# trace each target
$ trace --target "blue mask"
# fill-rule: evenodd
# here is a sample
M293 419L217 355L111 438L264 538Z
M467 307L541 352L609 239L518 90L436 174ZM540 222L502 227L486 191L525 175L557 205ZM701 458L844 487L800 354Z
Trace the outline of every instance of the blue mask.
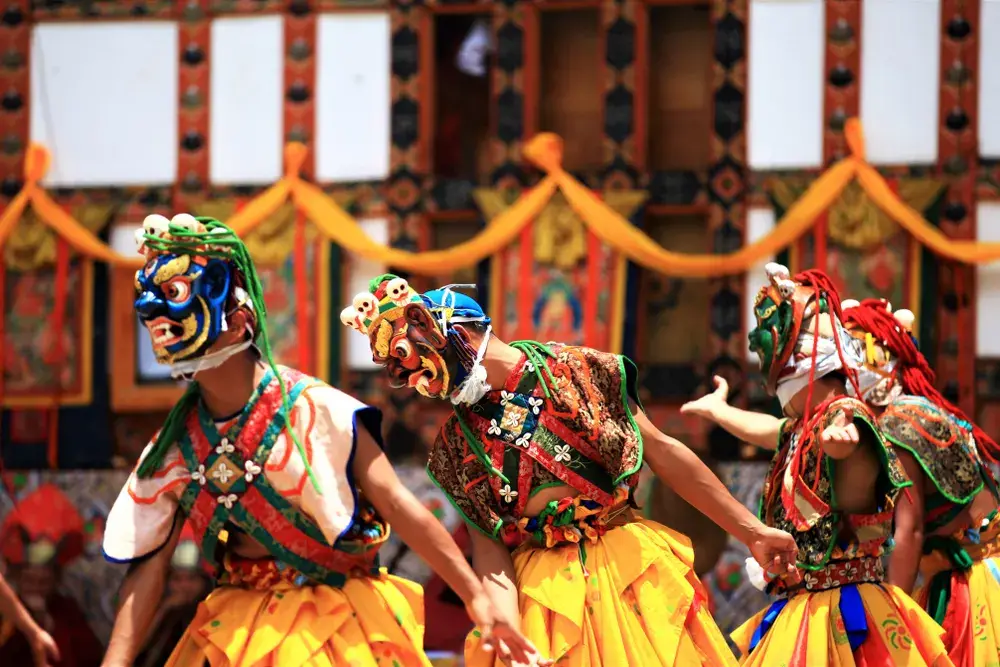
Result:
M134 306L139 318L149 331L157 360L164 364L195 358L205 353L225 329L225 306L232 282L232 270L228 263L223 260L192 255L163 253L153 256L135 275L136 300Z

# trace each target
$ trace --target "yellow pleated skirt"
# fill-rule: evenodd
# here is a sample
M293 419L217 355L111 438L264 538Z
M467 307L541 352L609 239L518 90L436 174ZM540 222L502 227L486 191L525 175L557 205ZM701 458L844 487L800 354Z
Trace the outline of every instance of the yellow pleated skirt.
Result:
M206 663L212 667L431 667L423 651L423 592L420 585L383 573L381 577L351 578L342 589L328 586L300 587L285 583L264 591L235 587L219 587L199 606L196 616L167 662L167 667L203 667Z
M952 667L942 639L943 631L918 604L899 589L890 585L860 584L855 587L856 596L842 589L800 594L791 597L775 618L770 619L769 627L751 652L750 647L769 610L762 611L734 632L732 637L743 653L741 664L746 667L886 667L895 665L909 667ZM853 597L854 618L846 619L841 595ZM862 616L866 631L858 633L858 623ZM852 648L852 632L861 645Z
M652 521L642 520L612 529L596 541L550 548L524 548L513 554L523 631L545 657L555 659L560 667L724 667L737 665L735 658L707 609L705 592L693 569L693 551L688 538ZM466 640L466 667L500 667L500 661L481 649L481 637L475 629Z
M955 572L951 574L950 597L946 614L942 624L945 631L945 645L956 667L1000 667L1000 558L989 558L974 563L968 572ZM928 591L926 587L914 593L914 597L923 608L928 608Z

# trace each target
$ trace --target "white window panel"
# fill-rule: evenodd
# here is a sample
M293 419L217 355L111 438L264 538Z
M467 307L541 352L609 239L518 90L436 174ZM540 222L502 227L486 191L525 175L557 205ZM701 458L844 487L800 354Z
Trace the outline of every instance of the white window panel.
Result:
M938 154L939 112L940 0L866 0L862 5L861 87L860 96L861 117L864 127L868 160L874 164L928 164L936 162Z
M767 280L765 269L767 263L775 258L766 258L749 269L745 283L744 304L745 330L749 331L756 326L756 320L754 312L754 303L761 286L765 284ZM775 210L771 207L756 207L748 209L746 221L746 240L747 246L767 236L774 228L776 223ZM747 360L753 364L758 364L758 356L747 347Z
M979 152L982 157L1000 159L1000 125L997 121L1000 116L1000 0L983 0L980 17L980 32L978 39L980 53L979 61L978 122Z
M372 13L328 14L320 16L317 25L316 154L315 159L317 180L329 182L384 179L388 174L390 147L390 20L387 12Z
M750 166L756 170L820 167L823 159L824 45L825 12L822 0L752 0L749 29L748 118L748 149Z
M211 45L210 147L209 156L211 181L217 184L271 184L282 176L284 46L283 18L279 16L245 18L218 18L211 22Z
M996 333L1000 327L1000 262L977 265L976 300L976 357L995 358L1000 357L1000 337ZM977 206L977 241L1000 242L1000 202L979 202Z
M169 184L175 181L178 145L178 28L173 21L124 21L120 22L44 23L34 26L31 59L31 91L30 120L32 140L44 144L52 154L52 166L44 184L50 186L87 186Z
M350 255L348 263L348 271L345 280L344 298L347 300L333 308L339 317L340 311L351 302L356 294L368 291L368 284L371 279L386 272L387 267L357 255ZM371 371L380 367L372 361L372 353L368 338L352 329L345 329L347 352L347 365L350 370ZM363 231L377 243L389 245L389 224L387 218L369 218L358 221Z

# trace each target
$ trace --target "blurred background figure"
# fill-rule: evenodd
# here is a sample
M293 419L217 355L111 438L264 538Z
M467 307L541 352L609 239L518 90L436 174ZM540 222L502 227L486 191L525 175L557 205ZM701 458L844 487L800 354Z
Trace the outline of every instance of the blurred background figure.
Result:
M207 565L201 557L201 552L189 523L185 525L171 561L171 567L163 600L157 611L143 650L136 659L135 667L160 667L165 664L172 651L195 616L199 602L205 598L213 587L213 579Z
M0 531L3 558L7 566L7 577L21 601L35 620L54 640L61 656L60 667L99 667L105 650L92 630L83 611L72 598L60 592L62 570L82 554L84 542L83 521L75 507L57 487L46 483L23 498L5 520ZM32 646L23 633L15 629L11 620L5 618L0 623L0 665L13 667L33 664Z

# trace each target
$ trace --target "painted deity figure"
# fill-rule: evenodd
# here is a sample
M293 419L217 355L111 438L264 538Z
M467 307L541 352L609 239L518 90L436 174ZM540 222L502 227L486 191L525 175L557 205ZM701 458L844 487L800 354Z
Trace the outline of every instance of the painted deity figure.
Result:
M670 486L747 545L758 560L772 570L794 575L795 544L789 534L765 526L737 501L686 446L656 430L640 408L636 390L636 367L625 357L588 348L524 341L507 344L492 334L489 317L475 300L448 287L417 296L402 277L383 275L371 280L368 292L357 295L341 316L344 323L369 337L374 361L384 366L394 387L412 388L423 396L450 401L455 411L442 427L429 457L428 472L458 509L471 530L473 565L499 606L520 619L521 628L545 657L562 665L725 666L736 661L710 615L703 586L692 569L693 555L690 541L679 533L637 516L633 499L638 472L644 460ZM512 660L501 644L498 656L484 651L478 628L466 640L466 665L533 665Z
M260 281L244 244L228 227L216 220L181 214L170 219L150 215L136 237L146 263L135 275L135 309L150 333L157 358L190 384L144 452L108 516L103 545L107 560L130 565L104 666L131 666L154 617L185 521L189 522L202 555L217 574L217 586L201 604L166 664L186 667L251 665L372 666L429 666L422 648L422 598L419 586L391 576L378 566L377 553L392 527L456 589L470 612L523 658L530 645L497 612L457 546L437 520L399 482L381 448L381 413L320 381L273 362Z
M912 336L913 313L903 310L893 313L889 303L869 298L862 303L844 301L844 320L864 358L857 378L860 395L878 417L878 426L896 452L914 486L896 508L895 547L889 559L888 581L911 594L919 571L923 576L924 586L913 596L946 631L945 644L956 667L987 665L1000 659L1000 520L996 482L983 459L996 461L1000 453L999 445L938 392L934 384L934 375Z
M839 298L827 275L811 270L790 278L787 268L774 263L767 265L768 283L758 293L754 308L757 325L749 334L750 349L757 354L768 392L778 397L785 419L744 411L726 404L727 386L717 377L718 391L682 407L682 412L709 418L741 439L775 451L762 493L759 515L767 524L788 530L796 537L802 581L797 583L751 571L751 578L779 598L732 635L743 653L743 664L754 667L785 665L791 667L897 665L952 665L942 641L942 630L902 589L884 581L883 556L890 550L894 512L901 494L913 494L911 483L870 407L849 394L848 385L857 388L858 349L842 323Z

